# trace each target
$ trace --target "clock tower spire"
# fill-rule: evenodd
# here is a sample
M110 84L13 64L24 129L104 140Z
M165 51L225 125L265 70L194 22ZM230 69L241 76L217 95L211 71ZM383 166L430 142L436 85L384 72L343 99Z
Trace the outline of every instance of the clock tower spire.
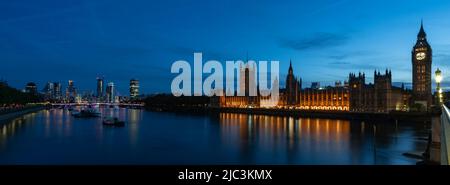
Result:
M412 66L413 72L412 70L413 92L413 102L414 104L418 103L424 105L428 109L431 105L432 101L431 86L431 82L432 50L429 44L426 37L426 33L423 26L423 22L422 20L419 32L417 36L417 40L412 50Z
M426 40L426 34L423 27L423 20L421 21L421 25L418 35L418 40Z

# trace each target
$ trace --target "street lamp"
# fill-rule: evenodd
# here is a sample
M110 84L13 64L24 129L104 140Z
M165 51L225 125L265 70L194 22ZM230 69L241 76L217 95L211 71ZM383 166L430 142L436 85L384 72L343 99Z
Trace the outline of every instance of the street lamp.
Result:
M435 72L435 80L437 85L437 89L435 90L437 90L438 100L439 104L442 104L442 90L440 85L443 78L440 70L439 69L438 67L437 70Z

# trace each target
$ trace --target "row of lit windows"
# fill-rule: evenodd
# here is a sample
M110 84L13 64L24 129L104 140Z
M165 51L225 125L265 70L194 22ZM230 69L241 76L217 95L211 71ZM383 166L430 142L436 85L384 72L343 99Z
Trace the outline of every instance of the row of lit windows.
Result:
M416 52L423 51L427 51L427 48L425 47L421 47L423 48L416 48L415 50Z
M421 92L426 91L425 85L418 85L416 89L417 89L417 91Z
M305 110L326 110L343 111L348 111L349 109L349 107L347 106L301 106L298 108Z
M425 71L426 67L422 65L421 65L416 67L418 68L416 69L417 73L425 73L426 69Z

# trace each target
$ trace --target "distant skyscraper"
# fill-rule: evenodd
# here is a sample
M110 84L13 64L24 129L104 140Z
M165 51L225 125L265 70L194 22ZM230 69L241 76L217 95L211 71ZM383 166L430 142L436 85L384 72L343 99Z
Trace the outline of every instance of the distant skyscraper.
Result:
M97 98L103 97L103 87L104 81L103 77L97 77Z
M113 82L109 82L106 88L106 92L107 100L108 102L113 103L115 99L114 94L114 84Z
M53 94L55 99L61 99L62 95L61 87L61 83L57 82L54 82L53 85L54 86L53 90Z
M44 87L43 92L44 93L46 98L49 99L53 99L55 97L54 92L54 83L50 82L47 82L46 86Z
M312 82L311 87L313 89L320 89L320 82Z
M76 96L76 88L75 88L73 80L69 80L68 83L68 87L66 89L66 98L70 99L74 99Z
M34 82L31 82L27 83L27 84L25 88L25 92L32 94L37 94L37 87L35 83Z
M139 95L139 81L136 79L131 79L130 82L130 98L134 99L135 98Z

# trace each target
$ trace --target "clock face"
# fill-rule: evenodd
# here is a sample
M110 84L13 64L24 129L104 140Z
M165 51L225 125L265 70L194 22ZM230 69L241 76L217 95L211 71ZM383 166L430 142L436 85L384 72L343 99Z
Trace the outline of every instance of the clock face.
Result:
M422 60L426 58L426 56L425 52L420 52L416 54L416 59L418 60Z

